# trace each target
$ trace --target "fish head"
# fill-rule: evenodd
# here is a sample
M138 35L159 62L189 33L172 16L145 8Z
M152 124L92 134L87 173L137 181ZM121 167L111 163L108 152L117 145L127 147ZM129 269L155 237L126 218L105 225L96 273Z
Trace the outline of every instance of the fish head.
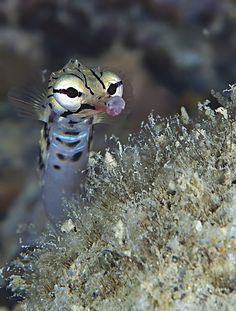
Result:
M102 71L99 69L91 69L83 65L76 60L72 60L59 71L51 74L49 81L48 94L48 99L54 112L58 114L64 114L62 113L77 114L83 116L91 116L100 112L105 112L109 115L114 116L120 113L124 109L125 103L122 98L123 92L123 84L119 76L112 72L106 71Z

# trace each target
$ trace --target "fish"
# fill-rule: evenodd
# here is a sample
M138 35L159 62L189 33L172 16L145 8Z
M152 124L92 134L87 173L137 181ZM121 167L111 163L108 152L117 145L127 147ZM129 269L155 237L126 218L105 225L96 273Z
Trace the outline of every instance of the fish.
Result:
M126 103L122 97L123 93L123 83L119 76L112 72L104 71L99 68L90 68L85 66L76 59L71 59L62 69L51 73L48 81L47 90L40 94L40 96L29 96L29 100L22 99L12 96L12 99L18 104L23 114L33 117L43 122L43 126L41 131L39 159L39 169L41 177L42 191L42 199L43 205L49 220L53 225L57 227L67 219L68 213L65 203L83 193L83 186L85 181L90 149L93 137L93 125L99 122L99 116L105 114L112 117L119 115L125 108Z

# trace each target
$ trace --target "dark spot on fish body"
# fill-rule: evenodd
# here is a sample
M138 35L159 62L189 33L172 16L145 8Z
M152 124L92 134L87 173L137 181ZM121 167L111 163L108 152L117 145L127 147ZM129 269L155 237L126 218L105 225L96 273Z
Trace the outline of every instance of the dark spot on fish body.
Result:
M66 146L70 147L74 147L80 143L80 140L77 140L79 141L65 143L66 145Z
M75 162L79 160L83 153L84 152L80 151L76 153L71 157L70 161L71 160L73 162Z
M46 149L48 150L50 146L50 140L51 139L47 138L46 143Z
M39 168L41 171L44 167L45 166L44 163L42 156L41 150L39 150L38 158L38 162Z
M75 135L75 136L80 134L80 132L71 131L67 131L63 133L66 135Z
M60 153L56 153L56 157L57 156L59 160L64 161L66 160L66 156Z
M54 169L59 170L62 168L58 165L53 165Z
M82 155L82 153L84 152L80 151L76 153L71 157L69 159L68 157L60 153L56 153L57 158L62 161L68 161L75 162L79 160Z
M59 138L60 137L55 137L57 138L55 139L63 145L69 147L73 147L80 143L80 140L73 142L66 142Z
M58 137L56 137L56 140L61 143L63 143L63 141Z
M43 133L43 137L46 143L46 148L48 151L50 144L50 137L49 139L50 126L46 123L44 124Z
M43 129L43 136L45 140L49 137L49 136L50 126L49 128L47 123L45 123Z
M78 124L78 121L69 120L68 124Z
M39 166L39 170L43 170L45 166L43 162L40 162Z

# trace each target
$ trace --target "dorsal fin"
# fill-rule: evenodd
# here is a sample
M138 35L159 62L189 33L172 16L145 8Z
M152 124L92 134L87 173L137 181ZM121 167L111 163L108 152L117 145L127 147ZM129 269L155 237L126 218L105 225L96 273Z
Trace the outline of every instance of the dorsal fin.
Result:
M48 117L50 113L50 109L47 104L47 85L48 81L45 77L41 75L40 79L34 83L30 82L30 84L26 86L20 87L16 87L11 89L8 94L9 101L14 107L20 116L33 119L40 120L46 122L48 121Z

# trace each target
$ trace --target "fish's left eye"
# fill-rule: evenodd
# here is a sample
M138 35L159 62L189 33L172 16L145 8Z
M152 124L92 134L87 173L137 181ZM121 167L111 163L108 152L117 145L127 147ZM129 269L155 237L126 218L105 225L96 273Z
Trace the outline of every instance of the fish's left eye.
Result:
M122 96L123 90L122 84L123 85L122 81L119 81L115 83L111 83L108 88L107 91L108 94L111 95L115 95L115 94L119 96Z
M114 95L116 91L117 87L117 85L115 84L110 84L109 89L108 87L107 91L109 95Z

